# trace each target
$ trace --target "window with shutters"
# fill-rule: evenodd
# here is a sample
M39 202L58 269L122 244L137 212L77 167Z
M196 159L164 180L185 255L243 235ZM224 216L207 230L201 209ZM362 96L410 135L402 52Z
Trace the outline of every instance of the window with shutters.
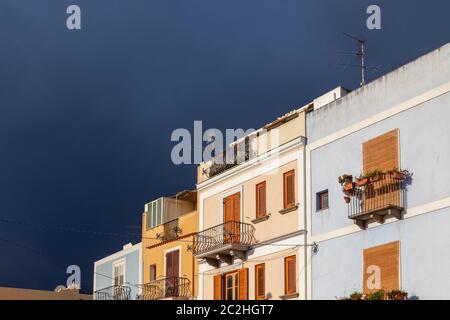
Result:
M162 210L163 204L163 197L152 202L147 204L147 225L147 229L153 228L156 226L160 225L162 222L162 214L163 208Z
M150 264L150 271L149 275L150 273L149 281L155 281L157 276L156 273L156 264L152 264L151 266Z
M296 283L296 256L290 256L285 258L285 293L286 295L291 294L293 294L297 292Z
M295 200L295 170L293 170L288 172L284 173L283 178L284 182L283 183L283 191L284 205L284 209L288 209L293 207L296 205Z
M260 218L265 216L266 214L266 182L262 182L256 185L256 218Z
M263 300L266 298L265 293L265 265L264 263L255 266L255 299L258 300Z
M386 292L400 289L399 272L399 261L400 243L398 241L385 244L375 247L365 249L363 253L364 264L363 269L363 293L370 293L382 289L386 291Z
M120 286L124 285L125 279L125 261L118 261L120 262L115 262L113 265L113 281L115 286Z
M214 282L214 300L248 300L248 268L243 268L236 271L231 272L223 275L215 275L213 280Z

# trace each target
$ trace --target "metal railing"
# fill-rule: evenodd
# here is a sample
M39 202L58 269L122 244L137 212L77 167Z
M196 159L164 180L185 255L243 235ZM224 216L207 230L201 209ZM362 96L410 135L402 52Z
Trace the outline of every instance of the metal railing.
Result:
M155 300L167 298L188 298L192 296L190 288L190 283L189 279L181 277L168 277L153 281L148 283L141 286L142 294L141 292L140 299L143 300Z
M127 286L119 285L115 285L99 290L95 291L95 300L130 300L131 288Z
M229 221L222 224L209 228L198 233L193 238L193 254L200 254L215 250L230 244L235 244L247 246L252 246L255 242L254 232L255 230L251 224L244 223L237 221Z
M238 165L246 162L256 157L257 155L257 150L253 142L256 137L246 137L246 138L228 148L215 158L212 161L212 163L208 170L208 175L210 178L214 176L218 175Z
M383 173L378 178L369 180L366 185L360 186L356 185L354 190L348 191L351 198L348 208L348 214L349 218L354 219L362 215L375 212L390 207L404 208L405 198L405 181L393 178L389 173Z

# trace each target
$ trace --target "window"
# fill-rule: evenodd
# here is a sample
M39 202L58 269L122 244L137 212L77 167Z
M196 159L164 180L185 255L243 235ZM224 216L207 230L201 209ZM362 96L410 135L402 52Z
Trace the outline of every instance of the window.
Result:
M316 205L317 211L324 210L329 208L329 197L328 190L327 190L317 193L317 203Z
M239 292L239 277L237 272L233 273L232 273L225 275L225 300L238 300Z
M286 173L284 173L283 178L284 182L283 183L283 191L284 205L284 209L288 209L294 207L295 207L295 171L293 170Z
M152 264L151 266L150 264L150 276L149 281L155 281L157 276L156 275L156 264Z
M295 293L297 292L296 285L296 256L290 256L285 258L285 293L286 295Z
M214 300L248 300L248 268L244 268L222 275L221 274L215 275L213 279L214 283Z
M162 218L162 211L163 197L152 202L147 204L147 229L149 229L161 224Z
M121 286L124 284L125 280L125 262L123 261L119 262L117 262L113 264L113 277L114 285L117 286Z
M266 298L265 295L265 265L264 263L255 266L255 299L258 300L263 300Z
M371 293L380 289L384 289L386 291L396 290L400 289L399 268L399 263L400 243L398 241L390 243L384 244L376 247L368 248L363 251L363 293Z
M262 182L256 185L256 218L264 217L266 214L266 182Z

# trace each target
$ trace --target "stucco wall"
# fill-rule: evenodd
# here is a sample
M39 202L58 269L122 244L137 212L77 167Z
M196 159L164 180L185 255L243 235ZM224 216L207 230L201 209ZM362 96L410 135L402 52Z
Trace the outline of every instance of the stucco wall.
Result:
M130 284L124 284L130 286L131 292L130 298L134 300L139 293L139 289L135 286L141 283L142 279L142 266L140 266L141 260L140 256L141 252L141 244L137 244L130 251L130 249L118 252L95 263L94 268L94 291L109 287L113 285L113 264L118 261L125 260L125 282Z
M255 236L258 242L270 239L293 232L298 230L298 210L283 215L278 212L283 209L283 174L295 169L296 179L296 202L299 202L298 191L298 161L294 160L268 173L248 180L240 184L233 184L228 181L224 182L231 186L225 190L205 199L203 208L204 216L204 229L223 223L223 197L238 191L242 189L241 200L242 198L241 217L241 221L247 223L256 218L256 185L261 182L266 181L267 214L272 214L268 220L255 224Z
M308 153L310 149L310 197L311 209L308 213L311 240L319 242L319 252L313 256L310 267L312 278L312 299L332 299L349 294L355 290L362 291L363 249L400 240L400 282L402 289L408 291L411 296L416 295L421 299L450 299L448 292L449 278L446 273L450 266L450 256L447 249L450 243L450 235L446 228L450 221L450 207L446 204L450 196L450 171L448 167L450 160L450 127L448 123L450 116L450 94L444 90L418 104L408 103L433 89L435 93L450 82L450 45L447 45L375 81L363 88L351 93L339 100L307 115ZM347 216L348 209L343 199L343 193L336 179L343 174L360 175L362 168L362 143L396 128L399 130L400 167L412 171L412 183L407 187L405 220L398 221L393 218L383 225L371 222L369 230L359 230ZM329 210L316 212L316 193L329 189ZM413 107L380 118L381 112L396 109L407 104ZM421 215L411 215L418 208L424 208ZM434 205L437 201L444 204L441 208Z
M242 268L248 268L248 284L249 300L255 300L255 266L262 263L265 263L265 285L266 297L272 300L279 300L280 296L284 295L284 258L290 256L295 255L297 259L297 270L299 270L299 260L298 249L294 248L290 248L288 249L282 250L275 253L249 260L241 264L234 266L226 272L230 272ZM219 273L217 269L213 271L209 271L204 274L204 300L214 300L214 285L213 280L215 275ZM297 272L297 281L300 275ZM299 290L302 288L296 288Z
M193 257L192 251L188 251L188 246L192 244L192 236L178 240L168 242L152 248L148 248L151 246L162 242L155 239L157 233L163 233L163 227L161 224L160 226L144 231L143 237L143 254L144 276L144 283L148 283L150 280L150 265L155 264L157 272L157 279L165 278L165 252L178 249L180 252L180 272L179 276L187 278L191 283L191 291L194 297L197 295L198 285L198 279L197 275L198 271L198 266L197 262ZM179 217L179 226L182 230L181 237L198 231L198 212L195 211Z
M447 122L450 117L450 94L446 94L422 105L402 113L319 148L311 151L311 189L312 221L312 235L316 235L349 225L353 223L347 216L347 206L344 201L341 186L337 183L337 179L340 175L349 173L358 176L362 170L362 143L370 139L396 128L399 128L400 152L400 161L401 167L413 173L412 184L408 186L406 207L410 208L450 196L450 188L448 184L450 180L450 171L448 167L450 160L450 148L443 141L450 143L450 127ZM322 212L316 212L316 193L326 189L329 190L330 209Z
M399 240L400 244L400 277L401 289L407 291L411 297L416 296L420 299L450 299L448 270L450 270L450 255L448 249L450 242L450 234L447 230L447 226L450 225L450 209L444 209L405 220L330 240L319 243L319 252L312 257L312 299L335 299L349 294L356 290L362 292L363 266L363 249Z

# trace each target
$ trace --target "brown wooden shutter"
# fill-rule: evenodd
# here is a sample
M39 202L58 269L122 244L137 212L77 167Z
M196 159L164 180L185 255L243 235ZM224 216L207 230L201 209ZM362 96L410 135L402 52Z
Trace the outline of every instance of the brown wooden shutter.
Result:
M243 268L238 271L239 277L239 300L248 300L248 268Z
M222 275L220 274L214 276L214 300L222 300Z
M295 171L293 170L289 172L288 172L283 175L284 181L283 185L284 187L284 208L290 208L295 206Z
M256 187L256 216L257 218L262 217L266 215L266 182L261 182L263 183L259 183Z
M285 294L290 294L295 293L297 292L296 285L296 256L285 257Z
M399 168L399 158L398 135L398 129L396 129L363 143L363 169L364 173L368 173L374 170L378 170L385 171L397 168Z
M255 266L255 296L256 300L264 300L265 298L265 264L260 264Z
M365 249L363 255L364 255L363 278L363 289L364 293L370 293L382 289L386 291L390 291L399 289L399 256L400 246L398 241L390 243L371 248ZM373 280L377 271L373 270L379 270L380 282L380 287L368 288L368 282L375 284Z

